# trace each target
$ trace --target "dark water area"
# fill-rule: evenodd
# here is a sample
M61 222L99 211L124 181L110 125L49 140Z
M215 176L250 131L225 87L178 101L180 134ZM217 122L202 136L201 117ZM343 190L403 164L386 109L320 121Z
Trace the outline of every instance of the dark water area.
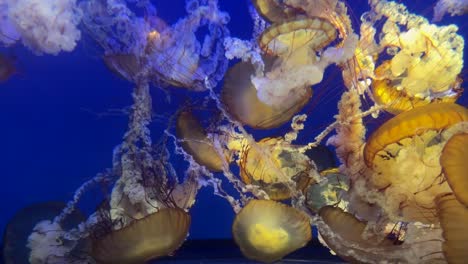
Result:
M0 86L0 234L17 211L31 204L48 201L69 201L80 185L105 169L111 167L113 150L121 141L127 127L127 114L132 102L132 84L112 74L102 61L100 51L89 37L84 36L72 53L61 52L58 56L47 55L37 56L20 45L0 49L0 53L15 57L18 73ZM246 261L232 241L231 227L235 215L230 205L224 200L214 195L212 187L204 187L199 192L195 204L190 211L192 218L189 239L178 252L177 258L166 258L157 263L253 263ZM324 81L314 88L316 93L304 110L309 113L307 128L298 141L305 141L316 136L319 132L334 120L333 116L337 111L337 104L344 88L339 70L330 66L325 73ZM169 118L177 111L180 105L201 99L207 95L180 89L161 89L151 86L151 91L156 118L150 128L155 142L167 127ZM221 9L230 13L231 20L228 26L233 36L243 39L251 39L252 21L248 15L248 0L219 0ZM322 247L314 240L309 246L293 254L290 259L280 263L338 263L340 259L329 256L328 250ZM160 16L170 24L185 14L183 0L154 1ZM102 188L98 185L88 191L79 204L79 209L86 214L92 213L104 197ZM428 18L432 17L432 7L436 1L405 1L411 11L425 14ZM466 16L457 18L445 17L441 24L457 23L461 35L468 39L468 21ZM348 0L348 5L356 22L367 7L367 0ZM256 138L280 134L289 128L289 123L279 128L265 132L253 132ZM174 164L180 174L186 166L182 159ZM466 92L458 101L461 105L468 106L468 95ZM300 262L299 259L314 259L315 262ZM370 129L381 121L370 121ZM462 78L468 79L465 69ZM220 261L227 257L231 262ZM468 87L466 80L461 87ZM191 262L194 257L199 260Z

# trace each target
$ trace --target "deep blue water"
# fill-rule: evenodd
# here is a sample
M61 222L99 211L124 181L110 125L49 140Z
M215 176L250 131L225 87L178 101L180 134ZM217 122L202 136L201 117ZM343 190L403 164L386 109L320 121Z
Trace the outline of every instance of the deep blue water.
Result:
M20 73L7 82L0 84L0 231L1 234L7 222L18 209L33 203L52 200L68 201L76 188L99 172L111 166L112 150L121 140L127 125L127 117L122 114L108 115L110 109L123 109L131 104L131 84L111 74L100 59L98 50L90 39L84 38L73 53L62 53L58 56L36 56L18 45L0 52L16 56ZM196 204L191 211L193 224L190 233L192 239L231 238L231 225L235 215L227 202L213 195L212 188L204 188L199 192ZM336 69L330 68L327 72L324 83L315 88L318 96L314 96L306 110L310 112L307 132L301 135L311 138L332 120L341 91L341 77ZM231 13L230 31L232 35L247 40L251 35L251 23L245 0L220 0L221 8ZM168 116L176 112L178 104L190 98L201 98L200 94L183 90L170 90L172 102L166 102L166 94L155 87L152 91L154 102L155 113ZM154 1L162 18L173 24L184 12L184 0L165 1ZM102 197L98 187L91 190L84 198L80 206L85 212L91 212ZM412 8L431 16L432 1L412 1ZM366 8L366 1L350 1L348 3L357 19ZM468 30L465 17L456 19L446 18L442 23L457 22L461 29L461 34L468 38ZM151 127L155 139L167 125L163 122L155 122ZM466 93L459 102L464 105L468 105ZM274 132L261 132L271 136Z

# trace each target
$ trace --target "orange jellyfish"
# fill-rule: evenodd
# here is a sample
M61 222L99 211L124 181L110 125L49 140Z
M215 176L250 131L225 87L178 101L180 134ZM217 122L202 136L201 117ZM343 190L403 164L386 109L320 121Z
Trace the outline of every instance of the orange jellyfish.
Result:
M282 1L276 0L251 0L256 9L259 14L266 20L271 23L283 21L296 15L298 10L292 8L283 4Z
M190 224L190 215L181 209L175 208L163 208L157 212L135 221L119 230L113 231L109 234L99 239L93 240L92 253L92 257L100 263L144 263L152 259L163 256L167 256L180 247L183 242L187 237Z
M453 194L448 194L440 196L436 199L437 201L438 214L443 233L442 233L444 240L442 247L444 255L448 263L459 264L465 263L468 258L468 252L467 248L468 242L468 208L462 204L455 198Z
M319 231L327 246L344 259L352 263L377 263L383 256L377 252L378 248L388 251L392 251L393 243L390 239L385 238L385 236L373 234L365 234L366 223L357 219L356 217L349 213L345 212L341 208L330 206L325 206L320 209L319 214L326 226L319 226ZM399 263L398 258L395 259L385 259L391 262ZM395 256L390 257L395 258Z
M302 212L292 207L270 200L252 200L237 214L232 227L233 237L243 253L247 258L263 262L270 263L279 260L288 254L306 245L311 238L311 229L308 217Z
M440 162L447 181L459 202L468 207L468 134L466 133L457 134L451 137L445 145L440 158Z
M444 146L453 134L453 128L468 120L468 110L461 106L450 103L441 103L422 106L399 114L382 125L370 136L364 149L364 161L374 172L368 176L371 183L375 188L382 191L386 195L387 205L402 214L404 221L420 221L426 223L434 223L437 219L434 198L441 193L451 192L439 160ZM448 166L448 170L455 168ZM454 175L454 179L458 176Z
M185 151L191 155L197 163L206 167L212 171L223 171L223 158L227 157L220 157L220 156L208 138L204 129L194 115L187 111L183 111L178 115L176 126L176 133L178 138L182 141L181 144Z
M313 168L308 157L298 151L295 151L294 147L282 140L282 138L266 138L258 142L256 146L246 146L243 150L240 161L240 175L244 183L260 186L269 195L270 199L277 200L289 199L296 191L304 189L309 183L311 178L309 175L311 169ZM293 180L295 183L295 190L292 184Z
M228 70L224 79L224 84L221 96L222 101L230 115L235 119L246 125L259 129L271 129L282 125L287 122L308 103L312 95L312 90L305 86L301 92L293 93L288 94L284 103L280 105L270 105L263 102L258 98L257 91L250 78L255 72L253 65L247 62L239 62ZM266 57L265 62L266 70L269 71L273 63L272 58Z

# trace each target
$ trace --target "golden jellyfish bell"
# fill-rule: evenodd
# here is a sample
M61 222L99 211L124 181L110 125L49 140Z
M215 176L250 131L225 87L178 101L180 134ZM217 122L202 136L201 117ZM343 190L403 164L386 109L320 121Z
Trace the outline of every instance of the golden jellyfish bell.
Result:
M244 62L239 62L228 70L224 79L224 85L221 94L222 101L231 116L242 123L257 129L269 129L278 127L287 122L308 103L312 95L312 89L308 87L304 87L301 93L297 91L288 95L289 98L283 101L284 103L280 105L269 105L263 102L258 98L257 91L251 80L251 76L255 74L255 69L250 63ZM272 65L272 58L265 58L266 70L270 69Z
M436 97L431 97L421 98L410 94L403 89L397 89L396 85L401 83L401 80L393 80L386 78L381 79L376 79L372 82L371 89L375 102L381 105L385 106L384 110L393 114L397 114L417 107L426 105L430 103L437 103L441 102L454 103L461 95L462 90L460 87L461 79L458 79L453 85L452 90L457 92L443 93ZM385 75L385 72L390 70L391 66L391 61L384 61L376 70L376 76Z
M296 13L295 9L289 7L282 4L280 0L251 0L256 9L259 14L266 20L271 23L283 21L294 16Z
M103 60L108 69L117 76L128 81L132 82L136 82L136 78L143 68L144 63L136 56L132 54L108 54L103 56Z
M269 195L270 199L277 200L282 200L290 198L293 192L291 184L294 180L296 190L304 190L309 183L310 179L308 174L311 167L308 157L294 150L293 146L283 144L282 138L265 138L260 141L254 146L247 146L241 155L240 168L240 174L241 178L244 183L258 185Z
M92 257L100 263L118 263L122 264L129 263L142 263L158 257L169 255L179 247L187 237L190 223L190 215L181 209L175 208L164 208L157 212L135 221L129 225L119 230L113 232L100 239L93 241Z
M187 111L183 111L178 115L176 126L176 132L177 136L182 142L181 144L184 150L192 156L196 162L212 171L223 171L223 161L216 150L213 146L211 141L207 137L206 132L200 123L192 113Z
M468 207L468 134L464 133L454 135L450 138L444 147L440 159L441 166L448 183L450 186L459 202Z
M392 246L392 241L387 239L383 239L375 235L374 236L364 235L366 227L366 223L359 220L353 215L344 211L338 207L326 206L320 209L319 214L323 221L326 225L328 230L319 227L319 231L322 237L328 246L342 258L352 263L367 263L366 261L358 260L354 257L357 255L370 259L376 258L375 257L372 252L367 252L362 249L367 249L379 247L387 247ZM348 247L347 245L353 245L356 247Z
M434 198L442 193L452 192L445 178L440 161L440 157L444 146L451 135L451 130L468 120L468 110L461 106L450 103L438 103L425 105L399 114L386 122L370 136L364 148L364 161L374 172L368 175L370 182L375 189L382 190L388 202L389 209L393 214L401 216L404 221L419 221L425 223L435 223L437 219Z
M259 38L259 47L268 54L282 57L289 56L293 53L301 50L300 54L296 54L295 58L300 59L304 59L303 56L311 56L310 52L322 49L336 39L337 35L337 31L331 23L324 19L316 17L315 18L300 17L289 20L270 26Z
M442 233L444 240L442 247L444 255L449 264L461 264L466 263L468 256L468 252L467 248L468 242L468 208L459 202L453 194L447 194L437 198L437 203L438 215L440 220L440 224L442 228Z
M311 229L308 217L302 212L292 207L270 200L251 200L237 215L234 221L232 229L234 239L242 252L247 258L263 262L270 263L279 260L288 254L306 245L311 238Z
M364 149L364 158L368 167L371 167L373 160L379 151L380 151L390 144L395 143L401 140L415 135L419 135L429 130L439 130L447 128L459 122L468 121L468 110L465 108L459 105L451 103L441 103L439 104L431 104L416 108L406 112L401 113L389 120L376 130L368 139Z

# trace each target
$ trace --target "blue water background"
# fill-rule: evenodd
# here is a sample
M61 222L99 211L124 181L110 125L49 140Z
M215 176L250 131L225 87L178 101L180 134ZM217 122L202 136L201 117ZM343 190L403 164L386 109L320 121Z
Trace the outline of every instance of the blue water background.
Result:
M121 114L109 115L111 109L123 109L131 105L131 84L111 74L101 61L99 51L89 39L84 38L73 53L62 53L58 56L35 56L30 51L18 46L8 49L0 49L2 53L16 56L20 73L6 83L0 85L0 235L8 220L19 209L33 203L52 200L68 201L76 189L84 182L111 165L112 149L120 143L127 126L127 117ZM199 192L195 206L191 210L193 224L190 233L192 239L231 238L231 225L235 214L226 201L213 195L213 188L207 187ZM333 119L342 89L340 72L334 67L327 70L323 83L315 88L315 95L305 110L310 113L306 131L302 133L302 141L310 140ZM252 26L246 0L220 0L220 6L231 14L230 28L232 35L244 39L250 39ZM154 110L157 114L169 116L175 112L179 104L194 98L200 99L203 95L183 90L169 90L172 102L167 102L165 93L159 89L152 89ZM183 0L155 1L160 16L170 24L185 14ZM79 207L87 213L92 212L102 197L99 186L87 192ZM411 1L410 8L431 17L433 1ZM360 14L367 9L366 1L348 1L355 19L359 19ZM467 16L460 18L444 18L443 23L455 22L460 26L462 35L468 38ZM167 124L157 121L151 127L155 141ZM267 135L274 135L285 128L268 132L256 133L257 138ZM468 97L466 93L459 101L462 105L468 106ZM186 165L178 162L175 166L180 174ZM369 125L374 126L380 122L370 120Z

